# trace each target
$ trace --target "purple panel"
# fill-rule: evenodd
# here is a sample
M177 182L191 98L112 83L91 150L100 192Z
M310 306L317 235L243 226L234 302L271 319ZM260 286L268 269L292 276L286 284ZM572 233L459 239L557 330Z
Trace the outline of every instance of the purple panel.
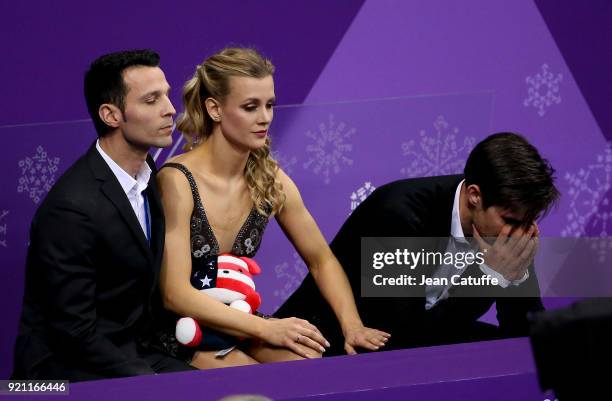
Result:
M612 99L612 49L608 40L612 35L612 3L606 0L591 0L587 4L569 0L536 0L535 2L554 38L556 43L591 109L603 133L608 140L612 140L612 116L609 110Z
M537 5L587 103L604 136L608 141L612 140L612 117L608 111L612 102L612 50L608 39L612 31L612 3L604 0L598 0L583 4L565 0L561 1L535 0ZM568 221L561 235L601 237L609 237L612 232L608 219L611 215L612 193L610 182L610 172L612 168L612 152L609 144L607 148L599 149L591 159L580 169L569 170L565 178L570 184ZM583 258L573 258L559 275L554 287L559 288L559 282L566 282L576 278L574 266L581 266L588 262ZM607 248L599 248L593 252L604 264L608 264L612 255ZM602 282L590 277L583 280L586 287Z
M0 6L2 21L0 32L4 40L0 46L4 62L0 64L0 75L4 77L1 103L0 124L11 124L79 119L88 117L82 97L82 82L84 71L94 58L104 53L123 49L148 47L159 51L169 83L174 87L172 101L180 105L180 88L204 57L229 44L255 46L271 57L277 67L277 84L280 103L289 104L301 102L364 0L344 0L334 1L314 0L295 2L276 0L263 3L252 1L185 1L172 5L165 1L132 2L109 0L99 7L77 0L55 2L3 1Z
M0 134L12 142L10 151L4 151L0 163L0 167L4 173L2 189L3 193L0 205L0 257L2 264L0 271L0 292L5 313L5 323L0 334L0 378L8 377L12 364L12 355L18 320L21 310L26 252L30 222L39 204L55 181L88 147L96 138L91 121L69 123L0 128Z
M487 131L474 133L478 135L504 130L522 132L549 159L557 171L559 187L563 195L560 205L541 225L541 233L548 236L567 236L584 235L586 223L594 217L598 218L598 233L611 234L612 228L603 226L612 198L602 190L611 186L612 154L575 81L535 5L532 1L495 2L480 0L468 2L427 2L380 0L365 3L305 101L320 102L440 93L460 93L490 90L495 100ZM568 24L565 31L583 39L579 32L590 23L581 19L579 24ZM592 52L590 56L584 53L584 66L592 66L598 63L598 53ZM609 87L600 80L602 90L609 94ZM591 48L581 41L585 53ZM589 13L595 13L598 1ZM606 201L607 209L598 207Z
M395 387L337 394L328 394L294 398L289 398L293 401L301 400L306 401L310 400L315 401L321 400L332 401L369 401L373 400L396 401L416 400L421 401L475 401L479 400L486 401L499 399L529 401L545 401L545 397L538 389L537 378L535 374L523 374L497 377L492 377L463 381L456 381L400 387ZM549 399L553 399L552 394Z
M454 401L511 399L541 401L546 397L538 388L530 346L526 338L501 341L465 344L313 360L211 370L205 371L140 377L72 384L68 400L87 400L91 401L115 399L177 400L192 400L198 398L214 400L230 394L261 394L277 400L303 399L358 400L384 399L397 400L404 399Z

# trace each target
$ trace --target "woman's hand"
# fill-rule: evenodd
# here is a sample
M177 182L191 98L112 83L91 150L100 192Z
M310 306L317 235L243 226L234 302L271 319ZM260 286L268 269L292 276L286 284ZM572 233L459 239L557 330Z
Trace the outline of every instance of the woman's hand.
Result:
M385 346L391 335L390 334L379 330L366 327L361 323L355 323L343 329L345 340L344 348L347 354L357 354L355 347L365 348L373 351L377 350L381 347Z
M265 320L264 327L261 334L261 339L272 345L288 348L297 354L305 358L315 358L319 357L321 353L325 352L325 348L330 346L329 342L325 339L316 327L305 320L292 317L293 318L275 319Z

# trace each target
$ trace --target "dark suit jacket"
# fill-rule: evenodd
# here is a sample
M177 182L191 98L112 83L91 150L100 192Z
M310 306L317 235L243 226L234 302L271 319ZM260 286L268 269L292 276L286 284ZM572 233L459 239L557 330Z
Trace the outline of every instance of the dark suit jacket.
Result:
M37 211L32 222L27 260L25 292L18 336L15 348L13 378L39 378L40 374L61 376L81 372L87 377L114 377L153 373L149 365L137 356L137 342L150 326L153 313L159 306L159 296L157 287L164 237L164 219L153 173L146 192L152 220L150 246L120 183L97 151L94 144L89 151L65 172L55 185ZM41 373L39 369L42 364L55 367L54 371ZM155 163L150 157L148 163L155 173Z
M497 301L497 313L500 337L528 335L527 311L542 309L537 279L532 266L530 270L530 278L518 287L500 288L484 297L469 297L470 287L453 287L448 298L426 312L424 288L422 297L400 298L373 298L360 296L360 257L361 237L449 237L450 233L453 203L456 189L463 176L455 175L401 180L384 185L372 193L349 217L331 243L330 247L346 273L354 293L359 312L365 325L391 332L392 341L387 348L401 348L476 340L477 334L471 333L476 321ZM308 275L302 284L278 311L277 316L298 316L310 320L337 343L343 343L338 324L329 307L323 300L311 275ZM472 265L462 275L480 277L482 273L477 265Z

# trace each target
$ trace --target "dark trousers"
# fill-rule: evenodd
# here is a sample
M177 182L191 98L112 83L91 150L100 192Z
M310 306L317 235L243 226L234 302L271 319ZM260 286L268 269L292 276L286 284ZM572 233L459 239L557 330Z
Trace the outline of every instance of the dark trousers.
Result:
M107 375L102 375L93 371L85 370L79 367L74 367L59 360L55 357L51 356L39 364L29 379L46 380L67 380L72 382L98 380L111 378ZM144 350L140 349L137 355L137 357L143 360L151 369L150 374L167 373L194 370L196 369L183 361L171 357L165 354L152 350Z

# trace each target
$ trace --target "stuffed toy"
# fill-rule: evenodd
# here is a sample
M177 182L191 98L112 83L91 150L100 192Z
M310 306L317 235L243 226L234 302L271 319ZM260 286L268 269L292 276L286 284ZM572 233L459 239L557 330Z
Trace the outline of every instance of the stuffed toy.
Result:
M247 313L254 313L259 307L261 303L260 294L255 291L253 276L262 273L259 265L252 259L245 257L239 257L229 254L221 254L216 259L212 258L203 268L192 271L191 284L200 291L207 294L229 306ZM194 318L184 317L177 321L175 335L179 342L187 346L196 347L205 343L206 339L201 326Z

